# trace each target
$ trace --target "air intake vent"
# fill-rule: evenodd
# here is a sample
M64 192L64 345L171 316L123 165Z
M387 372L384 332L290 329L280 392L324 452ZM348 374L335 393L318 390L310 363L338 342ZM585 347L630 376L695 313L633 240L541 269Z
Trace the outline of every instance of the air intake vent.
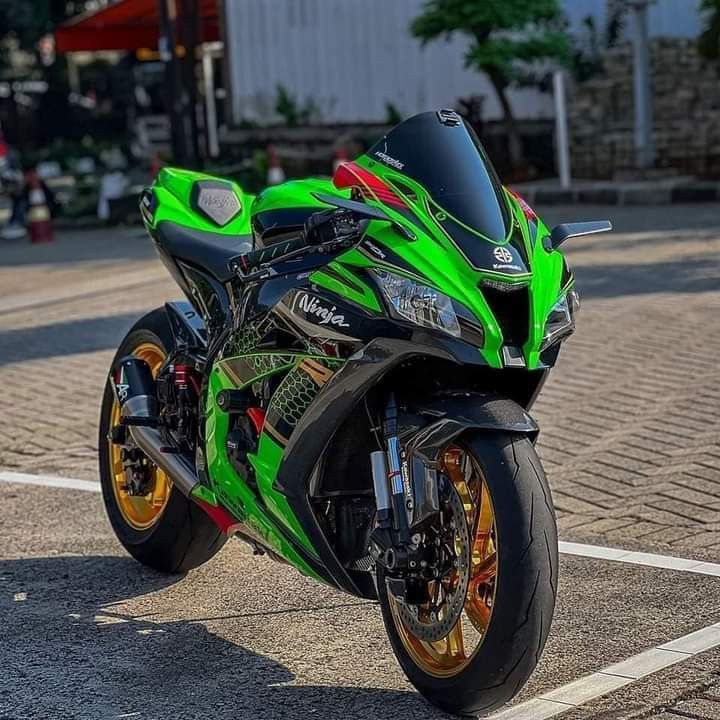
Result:
M481 287L482 293L502 331L505 345L521 347L527 342L529 333L529 323L530 311L528 286L524 285L517 288L507 283L502 291L491 285L483 283Z

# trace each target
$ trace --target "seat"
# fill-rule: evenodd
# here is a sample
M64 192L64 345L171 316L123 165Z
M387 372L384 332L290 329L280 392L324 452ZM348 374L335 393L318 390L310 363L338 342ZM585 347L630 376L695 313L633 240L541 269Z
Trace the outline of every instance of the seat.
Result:
M253 249L253 239L251 234L242 236L199 231L171 222L165 221L158 224L154 239L162 251L174 258L184 261L208 272L222 283L234 277L228 265L229 260L237 255L249 252Z

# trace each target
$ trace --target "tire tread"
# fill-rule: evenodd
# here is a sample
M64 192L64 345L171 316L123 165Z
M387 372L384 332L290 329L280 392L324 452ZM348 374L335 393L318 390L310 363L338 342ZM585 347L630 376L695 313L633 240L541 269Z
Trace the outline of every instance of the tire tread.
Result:
M498 708L511 699L525 683L539 660L551 625L556 597L558 560L556 522L548 484L539 459L531 442L525 436L472 431L461 437L459 442L470 449L483 467L495 508L499 542L499 569L496 603L490 627L483 643L468 665L457 675L449 678L433 677L416 665L405 649L395 628L381 572L378 578L379 596L386 628L394 652L402 668L414 686L434 704L447 711L458 714L486 713Z

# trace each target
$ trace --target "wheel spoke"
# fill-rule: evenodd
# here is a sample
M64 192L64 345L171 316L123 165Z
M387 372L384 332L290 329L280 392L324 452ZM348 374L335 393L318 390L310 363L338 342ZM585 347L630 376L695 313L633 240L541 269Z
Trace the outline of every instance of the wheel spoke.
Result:
M464 537L453 528L454 539L443 538L442 556L455 556L455 568L461 552L468 561L470 577L461 614L446 637L436 641L423 640L416 636L405 623L400 611L401 605L390 597L391 608L402 641L411 656L426 672L439 677L451 677L460 672L476 654L491 622L494 602L498 565L498 558L494 510L488 487L479 465L467 451L457 446L451 446L442 454L441 468L457 493L456 512L464 513L467 526ZM416 617L426 624L448 620L454 587L452 573L444 568L442 578L427 582L427 603L419 608ZM457 498L462 506L462 511L457 505Z
M471 581L477 584L482 583L486 584L495 579L497 568L497 554L493 553L484 559L475 567Z
M449 654L457 658L464 658L465 656L462 623L460 619L447 636L447 645Z

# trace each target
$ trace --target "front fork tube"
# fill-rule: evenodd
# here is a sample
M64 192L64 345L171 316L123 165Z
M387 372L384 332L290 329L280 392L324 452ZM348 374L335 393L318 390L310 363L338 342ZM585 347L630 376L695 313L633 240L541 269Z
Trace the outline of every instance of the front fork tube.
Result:
M405 503L405 493L401 465L400 443L397 435L387 436L388 474L391 490L391 501L393 513L393 527L401 544L407 544L410 540L410 534L407 513Z
M386 407L383 425L383 433L386 445L386 451L378 451L371 453L371 465L377 511L378 528L382 531L376 535L382 535L385 541L378 544L387 546L390 532L393 536L392 545L407 546L411 541L406 504L406 494L402 471L402 459L400 443L397 434L397 407L394 395L391 394Z

